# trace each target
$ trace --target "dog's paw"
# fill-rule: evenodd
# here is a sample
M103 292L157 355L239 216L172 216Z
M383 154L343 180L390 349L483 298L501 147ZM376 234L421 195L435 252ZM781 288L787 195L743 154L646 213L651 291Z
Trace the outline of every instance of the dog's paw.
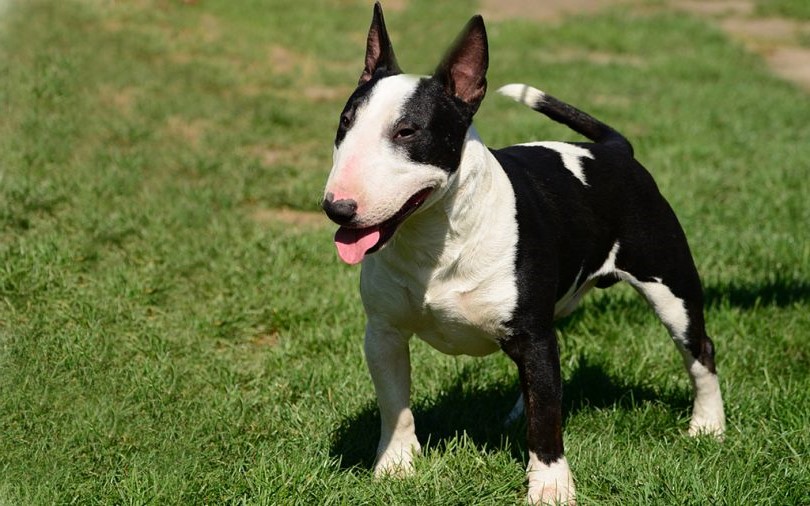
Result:
M692 361L688 368L693 380L695 395L689 429L689 436L710 435L722 440L725 430L725 418L724 405L717 375L709 371L700 362ZM687 361L692 360L687 356Z
M722 441L725 430L725 416L722 401L719 394L708 400L702 399L696 400L693 411L688 432L690 436L694 437L704 435L712 436Z
M706 436L712 436L721 441L724 439L725 427L725 419L721 412L719 416L700 416L694 415L690 422L688 433L691 437Z
M527 499L529 505L562 505L575 506L576 502L573 485L574 484L564 485L556 484L547 484L534 490L530 487Z
M420 450L420 445L415 439L407 443L398 444L389 446L383 453L379 455L374 467L374 474L376 478L387 477L403 478L413 474L413 460L414 456L419 454Z
M564 457L548 465L538 462L532 462L532 458L527 471L528 481L528 503L532 505L576 505L575 489L571 472Z
M540 505L549 506L561 505L576 506L576 501L574 495L567 490L562 490L556 486L548 486L535 493L530 492L528 496L528 504L533 505Z

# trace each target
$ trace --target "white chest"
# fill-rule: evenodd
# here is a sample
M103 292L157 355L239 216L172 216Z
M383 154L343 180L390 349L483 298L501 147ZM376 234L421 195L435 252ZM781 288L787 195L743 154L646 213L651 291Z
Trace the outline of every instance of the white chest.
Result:
M516 289L514 281L511 277L507 279L490 280L471 286L465 286L454 283L435 283L429 287L418 311L411 315L414 333L440 351L449 354L486 355L499 349L498 340L504 337L506 332L505 323L511 315L509 309L514 306Z
M498 341L506 336L506 324L511 318L517 302L517 287L514 272L514 257L510 248L501 249L497 256L468 246L464 248L465 255L443 268L420 270L401 262L392 263L381 261L385 256L364 260L361 290L366 311L370 319L418 336L439 351L449 354L486 355L499 349ZM396 268L408 266L404 271Z

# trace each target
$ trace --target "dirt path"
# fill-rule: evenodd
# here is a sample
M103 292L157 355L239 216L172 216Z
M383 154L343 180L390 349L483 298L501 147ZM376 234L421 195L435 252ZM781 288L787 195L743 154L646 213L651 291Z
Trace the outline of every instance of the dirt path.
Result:
M750 50L760 55L775 74L796 84L810 93L810 48L801 46L800 39L810 37L810 23L786 18L770 17L764 18L757 15L754 2L750 0L669 0L666 5L659 7L686 11L703 18L711 19L732 37L740 41ZM615 5L637 5L641 8L650 9L649 4L643 4L638 0L545 0L541 3L534 0L481 0L481 10L486 19L499 20L521 17L533 19L543 22L556 22L572 14L591 14Z

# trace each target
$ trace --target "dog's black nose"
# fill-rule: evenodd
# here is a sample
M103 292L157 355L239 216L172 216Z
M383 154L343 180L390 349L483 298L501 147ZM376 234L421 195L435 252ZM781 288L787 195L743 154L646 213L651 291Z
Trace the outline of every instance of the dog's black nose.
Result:
M343 199L335 201L333 193L330 192L326 194L321 206L329 218L337 224L344 225L350 222L355 216L357 208L357 202L351 199Z

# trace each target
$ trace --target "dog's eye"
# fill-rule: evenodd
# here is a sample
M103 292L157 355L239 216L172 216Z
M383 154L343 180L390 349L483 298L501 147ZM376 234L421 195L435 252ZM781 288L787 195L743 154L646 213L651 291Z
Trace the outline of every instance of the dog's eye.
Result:
M394 140L402 140L410 138L414 136L418 132L418 128L414 126L407 126L409 127L404 127L397 130L394 136Z
M340 119L340 125L344 128L348 128L351 122L351 118L349 114L343 114Z

